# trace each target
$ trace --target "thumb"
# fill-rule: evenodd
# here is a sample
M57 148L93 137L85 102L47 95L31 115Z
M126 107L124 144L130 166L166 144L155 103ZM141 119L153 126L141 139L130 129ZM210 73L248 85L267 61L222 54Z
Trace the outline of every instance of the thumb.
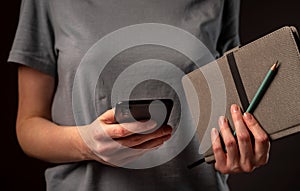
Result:
M111 108L113 109L108 110L101 115L100 114L99 120L105 123L110 124L117 122L115 120L115 116L114 118L115 114L115 108Z

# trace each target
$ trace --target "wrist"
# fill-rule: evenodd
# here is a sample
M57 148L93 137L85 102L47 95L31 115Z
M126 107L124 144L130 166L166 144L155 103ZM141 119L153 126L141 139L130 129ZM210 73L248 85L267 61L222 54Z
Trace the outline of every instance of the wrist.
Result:
M91 128L90 125L85 125L87 126L80 126L76 127L76 132L74 138L75 147L80 156L80 157L82 161L93 160L109 166L115 166L108 162L104 161L101 157L94 153L92 149L88 146L90 144L83 139L81 134L80 133L80 132L84 134L85 132L86 134L87 130L83 128ZM81 129L82 128L84 129Z
M79 127L75 126L74 131L72 134L71 139L71 143L73 143L73 145L74 151L78 154L76 154L79 161L93 160L93 153L92 151L85 142L82 138L79 132L78 128L87 128L87 126L83 126Z

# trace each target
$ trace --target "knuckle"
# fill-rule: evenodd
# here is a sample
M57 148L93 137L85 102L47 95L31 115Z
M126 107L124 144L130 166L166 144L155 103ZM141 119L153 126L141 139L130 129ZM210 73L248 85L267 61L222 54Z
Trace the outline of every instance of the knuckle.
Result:
M96 130L93 130L92 134L92 138L95 140L99 140L103 138L104 136L102 132L98 129L94 129Z
M219 164L220 163L215 163L215 169L222 173L223 174L229 173L228 172L228 171L224 166Z
M243 171L247 173L251 173L254 169L252 166L245 166L247 167L243 167Z
M92 137L93 140L97 140L101 139L101 135L97 134L93 134Z
M254 127L258 127L259 125L258 121L255 119L256 118L252 116L250 120L248 120L250 119L246 120L246 124L249 126Z
M213 145L213 149L214 153L223 152L223 149L221 145Z
M241 167L244 172L249 173L253 171L254 170L254 166L249 162L247 162L243 164L242 163Z
M269 141L269 139L267 135L265 134L258 136L255 138L257 142L263 144L267 144Z
M262 166L267 164L268 163L268 159L269 159L268 155L265 155L261 156L258 160L257 165Z
M228 170L232 173L236 173L241 172L241 166L238 164L233 165L231 168L227 167L231 170Z
M242 142L250 142L251 140L249 134L245 133L239 133L241 134L237 134L238 140Z
M218 170L223 174L229 174L231 172L226 168L222 168Z
M261 127L259 123L255 120L252 125L255 129L260 129Z
M249 123L250 126L254 127L258 127L259 125L257 121L255 120L251 120Z
M100 154L104 154L108 152L108 148L100 144L97 144L96 149L96 153Z
M231 148L235 146L236 142L235 139L231 138L229 139L225 141L224 141L227 148Z
M122 127L117 127L119 128L115 128L113 131L114 135L115 135L119 137L124 137L126 134L126 130Z

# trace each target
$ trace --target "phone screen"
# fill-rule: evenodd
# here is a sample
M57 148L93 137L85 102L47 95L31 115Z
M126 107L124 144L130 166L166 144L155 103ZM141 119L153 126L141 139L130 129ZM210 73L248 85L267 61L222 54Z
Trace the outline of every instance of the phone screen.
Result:
M165 125L168 123L169 118L173 105L173 101L170 99L151 99L147 100L136 100L122 101L116 104L115 117L117 123L133 122L134 121L148 120L150 119L155 120L158 124Z

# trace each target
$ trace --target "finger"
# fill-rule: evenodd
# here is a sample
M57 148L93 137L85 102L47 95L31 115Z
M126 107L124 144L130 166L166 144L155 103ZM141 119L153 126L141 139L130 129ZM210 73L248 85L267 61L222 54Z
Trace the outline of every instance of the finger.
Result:
M116 166L122 166L128 163L129 162L134 160L141 156L149 150L143 149L134 149L126 147L124 147L117 150L113 153L109 155L102 155L100 156L103 160L112 164Z
M241 168L245 171L252 171L253 167L252 165L253 157L253 149L251 141L251 138L247 128L244 122L242 113L241 112L239 107L235 104L231 106L231 113L233 121L233 123L235 127L235 131L236 133L240 156L240 164Z
M238 163L239 165L239 155L237 146L236 141L234 137L231 132L231 130L229 126L228 121L224 116L221 116L219 119L219 124L223 140L226 148L227 154L227 166L231 167L235 167Z
M121 161L119 162L118 166L120 167L124 167L129 163L133 162L145 154L145 153L151 151L149 150L140 150L143 152L140 152L133 156L128 156L130 157L125 158Z
M137 148L128 148L120 150L115 156L114 154L114 164L120 167L125 165L139 158L146 153L151 151L155 150L157 146L154 146L158 144L155 144L151 145L152 143L148 142L150 143L147 143L148 146L146 146L146 143L144 146L141 146L141 145ZM158 146L161 145L160 143ZM167 137L166 140L168 139Z
M255 118L249 113L245 113L243 117L243 118L245 122L252 134L253 134L255 143L254 146L254 153L256 160L262 164L264 164L266 163L268 159L268 155L270 148L270 144L268 136L265 132L261 127Z
M211 132L211 136L212 146L216 163L215 164L215 168L219 170L220 170L225 167L226 167L226 156L223 149L220 138L219 133L216 128L213 128Z
M123 156L125 158L117 159L119 160L115 161L115 165L119 167L124 167L129 163L133 162L139 158L147 152L151 151L149 150L141 150L143 149L137 150L136 149L132 152L134 152L133 154L128 156L127 158Z
M151 120L146 120L130 122L126 123L120 123L121 126L129 131L133 133L138 133L147 134L151 132L153 132L158 129L159 129L159 126L157 126L157 122L153 120L149 119Z
M134 147L132 148L137 149L151 149L157 147L161 145L166 141L170 139L171 135L169 134L167 135L165 135L165 136L150 140Z
M108 136L112 138L120 138L129 136L136 133L140 133L145 131L150 130L156 127L157 125L157 123L156 122L152 120L148 120L147 122L140 122L138 121L129 123L115 124L103 124L102 122L101 126Z
M172 128L169 126L164 126L160 128L152 133L146 134L134 134L130 136L124 138L118 139L114 139L118 142L124 146L131 147L137 146L149 141L155 139L167 136L167 135L171 135L172 131Z
M105 123L108 124L116 123L114 115L115 113L115 108L108 110L101 115L100 115L99 119L100 121Z

